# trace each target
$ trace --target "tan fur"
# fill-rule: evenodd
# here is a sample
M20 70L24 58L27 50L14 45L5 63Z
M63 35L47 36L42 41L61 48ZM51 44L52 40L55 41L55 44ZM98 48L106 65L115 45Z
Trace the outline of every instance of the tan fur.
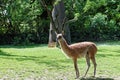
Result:
M96 45L92 42L83 42L77 43L70 45L68 45L66 41L63 37L62 34L59 34L57 35L58 41L62 49L66 55L73 59L74 63L74 65L76 72L76 78L80 77L79 76L79 71L77 65L77 58L85 57L86 59L86 60L88 67L86 72L85 75L85 77L89 69L90 65L90 59L91 59L94 65L94 77L96 73L96 66L95 55L97 51L97 49Z

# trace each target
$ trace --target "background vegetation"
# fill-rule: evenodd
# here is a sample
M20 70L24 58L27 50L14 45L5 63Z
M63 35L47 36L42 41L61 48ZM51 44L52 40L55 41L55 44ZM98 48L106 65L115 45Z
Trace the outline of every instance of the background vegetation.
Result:
M87 40L92 41L96 41L115 40L120 40L120 1L118 0L68 0L64 0L65 5L66 9L66 14L69 20L75 17L79 19L76 22L72 23L69 25L71 32L72 42L82 41ZM48 43L49 27L49 21L47 13L43 8L40 3L40 0L35 0L35 2L31 4L31 0L1 0L0 3L0 44L24 44L37 43L41 44L44 43ZM46 1L48 2L47 5L51 5L52 0Z

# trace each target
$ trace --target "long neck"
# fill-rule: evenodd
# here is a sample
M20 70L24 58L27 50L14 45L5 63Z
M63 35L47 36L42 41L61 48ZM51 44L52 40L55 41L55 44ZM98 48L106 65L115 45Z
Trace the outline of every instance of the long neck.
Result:
M59 40L59 43L61 47L65 54L67 54L69 57L70 53L70 51L69 53L70 49L65 39L64 38L61 40Z

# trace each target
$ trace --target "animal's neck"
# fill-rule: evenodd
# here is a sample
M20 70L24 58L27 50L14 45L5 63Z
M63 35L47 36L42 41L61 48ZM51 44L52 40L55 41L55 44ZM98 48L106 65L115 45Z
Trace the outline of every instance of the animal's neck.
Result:
M64 39L60 41L59 42L61 47L65 54L67 54L69 57L70 53L70 51L69 53L70 49L65 39Z
M68 45L65 39L64 39L60 41L59 41L61 48L68 48Z

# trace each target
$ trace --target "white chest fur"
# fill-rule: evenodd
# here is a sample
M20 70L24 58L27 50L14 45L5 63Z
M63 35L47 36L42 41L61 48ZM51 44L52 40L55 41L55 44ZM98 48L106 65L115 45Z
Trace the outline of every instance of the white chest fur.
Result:
M62 52L67 59L69 59L69 58L65 52L61 49Z

